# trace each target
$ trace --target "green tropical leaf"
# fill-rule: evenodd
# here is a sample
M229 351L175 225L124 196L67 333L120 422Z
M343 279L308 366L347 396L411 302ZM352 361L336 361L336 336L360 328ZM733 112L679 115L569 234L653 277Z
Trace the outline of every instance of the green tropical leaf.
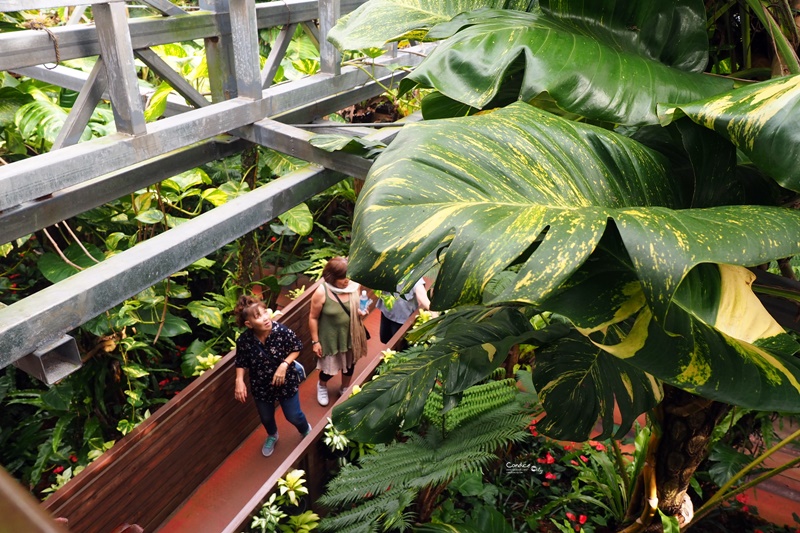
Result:
M173 88L166 82L162 82L148 100L147 106L144 112L144 115L147 122L151 122L155 121L163 115L167 108L167 99Z
M723 486L736 474L751 462L754 458L731 447L718 442L711 449L708 459L711 465L708 471L712 481L718 486Z
M223 318L220 309L206 300L198 301L197 300L190 302L187 306L187 308L194 318L198 319L202 323L210 326L214 328L221 328L223 323Z
M12 125L14 125L14 119L17 112L21 107L32 102L34 98L29 95L21 92L13 87L0 87L0 130Z
M454 397L487 376L504 362L510 348L515 344L536 339L542 341L565 335L568 329L559 323L549 330L533 331L528 320L519 312L511 308L495 308L484 311L476 320L464 320L449 327L450 334L413 359L398 365L378 379L366 384L360 393L334 408L333 419L336 426L347 433L348 438L363 442L387 442L393 438L398 428L415 426L422 415L425 402L441 372L445 394Z
M800 75L773 79L739 88L707 99L675 106L664 106L659 111L662 123L666 124L684 115L697 123L713 130L728 139L750 158L757 166L783 186L794 191L800 191L800 170L795 163L800 157L800 145L797 141L797 131L794 118L800 111Z
M448 21L458 14L488 7L495 8L523 9L530 4L525 0L371 0L347 15L340 18L336 25L329 33L328 40L342 50L359 50L376 47L381 47L388 42L406 39L422 39L430 28L439 23Z
M56 139L68 115L67 111L58 105L47 100L35 100L17 109L15 120L21 134L27 142L38 142L47 147L51 146ZM92 137L91 130L86 126L80 140L87 140Z
M663 397L660 382L652 376L602 350L577 333L572 334L536 351L533 369L533 381L547 415L536 426L541 432L555 439L574 441L584 441L590 438L603 439L611 437L618 439L628 433L639 415L655 407ZM592 436L598 417L602 424L602 433L598 436ZM619 408L621 419L619 426L615 428L614 409Z
M416 86L434 88L450 98L474 108L484 108L500 90L506 77L522 73L519 99L528 101L546 92L561 109L597 120L618 124L639 125L658 123L657 104L662 102L679 103L689 102L721 93L734 87L730 80L681 70L653 58L643 41L630 41L616 37L631 30L616 32L593 25L589 30L584 22L556 18L541 12L527 13L502 10L483 10L459 17L442 29L442 37L466 26L438 46L400 85L401 94ZM570 68L564 69L565 60L569 60ZM681 66L685 66L680 58L674 58Z
M168 338L169 337L174 337L186 333L191 333L191 329L185 320L172 314L167 312L164 320L164 324L160 332L160 337ZM139 330L147 335L155 336L159 329L159 323L145 323L143 322L136 325Z
M80 271L66 262L57 253L47 252L38 259L37 267L45 278L52 283L57 283ZM63 250L65 257L75 265L83 269L89 268L98 261L102 261L105 258L101 250L92 244L86 244L85 248L95 260L88 256L80 246L76 244L72 244Z
M210 355L214 355L213 346L208 345L199 339L195 339L187 348L182 357L181 370L184 377L190 377L194 374L196 366L199 364L198 357L207 357Z
M490 114L408 125L373 165L356 209L350 270L354 278L375 289L391 290L431 255L439 253L443 265L434 290L434 307L441 309L479 301L484 287L498 273L519 262L514 284L491 303L516 302L538 305L554 296L595 250L610 222L616 229L648 303L660 321L666 314L676 288L694 266L701 263L755 265L799 253L800 212L776 207L742 206L679 210L690 203L685 186L669 170L663 157L636 142L603 129L567 121L520 102Z
M305 203L301 203L279 215L278 219L292 231L297 234L304 236L310 234L313 229L313 216L308 207Z
M139 221L145 224L155 224L161 222L164 218L164 214L159 209L155 208L151 208L139 213L135 218Z

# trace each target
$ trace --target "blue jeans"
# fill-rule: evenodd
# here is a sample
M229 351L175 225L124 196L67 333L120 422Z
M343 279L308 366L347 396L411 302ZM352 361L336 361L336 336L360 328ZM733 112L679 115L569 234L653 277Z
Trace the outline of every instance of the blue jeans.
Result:
M279 401L285 417L291 423L296 427L301 434L305 433L309 425L305 416L301 409L299 399L299 392L293 396ZM278 431L275 419L275 402L255 399L255 403L262 423L270 436L276 435Z

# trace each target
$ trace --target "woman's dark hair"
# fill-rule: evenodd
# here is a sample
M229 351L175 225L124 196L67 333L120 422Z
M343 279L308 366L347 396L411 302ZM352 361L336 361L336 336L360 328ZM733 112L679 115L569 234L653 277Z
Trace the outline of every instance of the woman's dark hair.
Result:
M334 284L335 281L343 279L347 277L347 258L339 256L330 259L324 267L322 273L323 280L329 284Z
M245 322L252 317L256 309L260 307L266 310L266 306L263 301L256 297L241 294L233 311L235 317L237 326L241 327L245 327Z

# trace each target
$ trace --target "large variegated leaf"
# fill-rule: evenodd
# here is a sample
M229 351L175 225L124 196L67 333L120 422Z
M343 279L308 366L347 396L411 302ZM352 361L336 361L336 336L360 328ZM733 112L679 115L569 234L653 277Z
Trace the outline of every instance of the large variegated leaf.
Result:
M353 12L340 18L336 26L329 32L328 40L342 50L359 50L382 46L388 42L400 40L404 38L423 39L430 28L439 23L451 20L456 15L482 8L495 8L524 9L531 3L526 0L371 0L360 6Z
M664 381L708 398L757 410L800 412L800 360L794 355L800 347L767 312L750 289L755 275L743 268L726 265L704 265L692 271L675 295L674 304L663 327L653 320L648 308L643 309L623 342L613 345L602 345L603 349Z
M551 438L574 441L582 441L591 438L620 438L628 432L639 415L653 408L661 401L663 394L660 383L657 379L622 360L608 354L578 334L573 334L536 352L533 370L533 380L547 415L536 427ZM615 406L620 410L621 422L615 431L614 416ZM598 435L591 435L599 417L603 431Z
M442 269L434 291L434 304L440 308L479 301L484 287L494 276L516 262L521 262L514 284L494 301L539 304L554 296L594 251L610 219L615 224L648 302L658 318L663 317L681 280L696 265L704 262L753 265L800 253L800 213L789 209L749 206L678 210L689 202L660 156L629 139L601 129L569 122L519 102L495 113L407 126L373 165L356 210L350 268L353 276L368 286L389 290L444 245Z
M661 112L662 123L667 123L685 114L697 123L714 130L732 142L750 158L758 167L785 187L800 192L800 169L796 163L800 158L800 131L795 117L800 113L800 76L791 76L771 80L747 86L696 102L664 107Z
M568 333L566 326L557 323L545 330L534 331L527 319L519 311L509 308L498 308L484 312L479 323L463 320L460 327L452 326L447 337L434 344L424 353L396 367L376 380L366 384L359 393L334 409L333 418L337 427L347 432L348 437L363 442L379 442L391 440L399 427L415 427L421 416L425 401L440 374L444 385L444 392L449 395L456 395L486 377L503 363L511 347L520 342L544 343Z
M401 92L418 85L436 89L448 97L473 107L482 108L493 99L506 78L519 71L525 70L518 98L529 100L545 92L564 110L598 120L621 124L638 125L658 123L656 105L663 102L684 103L718 94L732 88L731 80L676 69L649 57L640 50L622 47L625 41L599 38L597 33L588 33L582 24L575 24L542 14L495 10L483 10L450 22L451 26L469 25L440 44L416 70L401 82Z

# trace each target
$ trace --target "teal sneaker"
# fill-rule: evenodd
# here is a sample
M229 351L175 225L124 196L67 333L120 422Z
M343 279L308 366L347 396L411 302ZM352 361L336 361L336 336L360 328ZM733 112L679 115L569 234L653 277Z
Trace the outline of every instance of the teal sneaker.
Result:
M277 433L273 436L268 436L262 448L262 456L268 457L273 454L275 445L278 439L278 435Z

